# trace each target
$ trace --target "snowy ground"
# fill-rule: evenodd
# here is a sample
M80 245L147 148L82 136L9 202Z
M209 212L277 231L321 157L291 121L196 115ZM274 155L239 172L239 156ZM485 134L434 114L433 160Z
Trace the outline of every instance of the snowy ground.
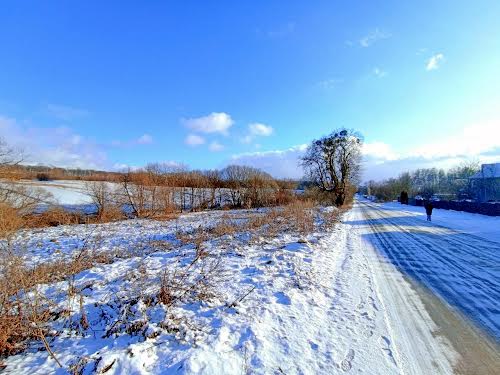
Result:
M86 192L85 181L67 180L45 181L23 180L20 183L24 185L42 189L51 194L55 202L60 205L69 205L67 206L90 204L92 201Z
M178 233L212 227L220 220L243 220L257 213L250 211L209 212L185 215L172 222L136 220L101 225L61 227L33 231L18 240L31 262L43 262L76 252L90 243L98 251L128 251L136 256L125 256L111 264L95 267L76 276L76 289L81 291L83 309L89 317L90 329L74 328L81 317L78 301L68 302L65 282L44 286L43 291L59 302L60 307L73 309L72 319L55 321L52 327L60 333L51 343L52 349L66 368L77 365L84 374L101 371L110 374L201 374L332 374L344 372L374 374L446 374L454 372L463 359L449 335L443 334L432 311L407 276L409 268L403 265L423 261L441 275L438 280L446 284L446 290L468 293L462 286L465 281L473 283L469 293L485 303L470 304L497 325L498 312L492 298L498 291L498 269L488 267L497 265L493 246L474 237L474 245L468 248L464 242L450 242L448 247L436 247L442 254L431 259L428 241L407 232L427 231L437 237L455 231L423 223L412 213L403 214L390 207L381 214L378 206L367 207L360 202L332 230L318 228L306 237L294 232L267 234L237 233L204 243L207 259L221 260L217 298L181 304L169 309L159 304L150 304L147 297L157 292L159 277L167 266L180 259L193 259L194 245L180 243ZM37 344L26 352L6 359L8 373L65 373ZM381 248L380 244L391 235L393 221L402 214L406 223L398 223L401 240ZM420 282L436 280L430 275L419 280L416 276L426 272L422 267L414 267L413 277ZM462 262L462 274L448 254L455 250ZM465 254L477 248L481 255L476 259ZM412 252L423 256L411 259ZM370 220L381 220L380 226ZM472 302L466 294L465 301Z
M458 211L439 209L433 209L432 222L435 224L447 227L465 233L471 234L500 243L500 217L495 217ZM425 209L421 207L405 205L395 202L380 204L374 204L375 207L380 207L386 210L394 210L402 212L409 215L418 220L426 220Z

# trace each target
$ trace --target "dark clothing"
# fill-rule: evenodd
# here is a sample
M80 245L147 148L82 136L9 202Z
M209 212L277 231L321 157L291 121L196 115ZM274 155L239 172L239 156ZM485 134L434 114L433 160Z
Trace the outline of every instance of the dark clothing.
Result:
M431 203L427 203L425 206L426 214L428 215L432 215L432 213L433 207Z

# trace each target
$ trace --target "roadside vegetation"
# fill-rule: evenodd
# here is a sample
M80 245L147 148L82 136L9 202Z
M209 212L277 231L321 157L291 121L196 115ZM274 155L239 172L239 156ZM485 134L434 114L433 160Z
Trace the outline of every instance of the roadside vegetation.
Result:
M43 189L19 183L23 171L35 174L39 181L52 179L54 171L22 166L23 154L1 142L0 150L0 369L3 359L34 346L47 352L59 367L68 367L60 362L51 345L59 338L100 333L103 339L127 334L145 339L160 335L158 328L179 338L181 327L189 326L189 318L176 316L173 312L182 304L204 302L227 308L233 308L251 293L255 287L224 295L220 286L227 282L227 256L235 256L231 249L269 243L270 239L286 235L304 243L312 232L327 232L338 222L343 210L348 209L354 193L359 171L359 149L362 139L353 132L339 130L332 135L313 142L302 162L308 173L307 190L297 193L297 182L277 179L258 169L246 166L231 165L221 170L203 171L190 171L159 164L150 164L143 169L109 174L58 172L63 176L85 179L85 191L92 201L94 209L91 214L57 206ZM98 236L90 235L68 254L32 262L27 244L32 228L48 228L62 225L101 224L105 230L115 222L127 219L153 219L175 229L169 241L153 239L114 249L102 248ZM93 285L78 283L77 278L85 271L106 265L112 265L129 259L137 263L136 271L122 275L125 283L133 283L125 300L94 302L92 310L101 309L101 319L91 319L85 301ZM213 218L195 228L177 226L180 213L207 210L220 212ZM145 262L152 253L161 253L168 261L160 268L150 269ZM87 366L88 358L78 358L68 369L77 375ZM150 312L156 308L164 312L161 321L151 321ZM48 285L58 285L59 292L54 295ZM301 275L303 271L295 270L293 274Z

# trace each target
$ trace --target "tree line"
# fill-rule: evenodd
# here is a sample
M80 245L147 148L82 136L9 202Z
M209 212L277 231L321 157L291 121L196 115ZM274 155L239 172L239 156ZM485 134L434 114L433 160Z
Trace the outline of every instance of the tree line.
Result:
M414 171L401 173L397 178L390 178L379 182L371 181L360 187L360 192L368 195L375 196L377 199L386 201L393 200L400 196L401 192L405 192L411 197L419 196L428 199L436 195L448 199L470 199L474 198L474 193L469 182L469 177L479 171L480 167L479 162L465 162L448 170L433 168L421 168Z

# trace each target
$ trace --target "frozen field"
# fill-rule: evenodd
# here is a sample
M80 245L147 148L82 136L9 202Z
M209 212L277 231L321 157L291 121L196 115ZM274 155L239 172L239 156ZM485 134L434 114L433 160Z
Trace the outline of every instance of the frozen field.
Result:
M62 205L81 205L90 204L91 200L85 192L85 181L80 181L66 180L46 181L22 180L21 183L25 185L43 189L51 194L55 202L56 203Z
M425 296L415 288L415 282L424 284L462 310L475 321L495 333L498 328L498 270L497 244L425 222L414 215L359 202L334 228L324 229L319 218L314 232L306 237L293 231L236 233L205 241L203 245L208 268L218 262L215 297L198 301L189 300L169 308L150 299L158 293L160 277L168 266L178 262L189 264L197 252L194 245L180 240L183 233L212 228L221 220L242 221L257 215L267 215L266 211L235 211L188 214L169 222L134 220L108 224L49 228L22 234L18 239L19 250L33 263L45 262L71 255L89 246L96 252L115 252L122 255L110 264L95 267L77 274L75 286L83 296L81 300L68 300L66 282L43 286L42 292L52 297L62 309L70 309L71 318L53 321L52 328L58 334L51 341L51 347L65 368L77 368L84 374L104 371L109 374L334 374L339 373L396 374L449 374L453 373L494 374L499 360L498 348L482 341L480 335L466 334L471 328L460 320L453 321L447 306L436 308L439 303L431 294ZM11 373L64 373L37 343L26 352L8 358L6 372ZM90 329L77 328L83 312L87 315ZM446 324L453 324L452 329L464 334L458 338L446 332ZM467 353L458 341L467 340L473 348ZM193 266L192 275L200 275L203 270ZM460 268L453 257L461 262Z

